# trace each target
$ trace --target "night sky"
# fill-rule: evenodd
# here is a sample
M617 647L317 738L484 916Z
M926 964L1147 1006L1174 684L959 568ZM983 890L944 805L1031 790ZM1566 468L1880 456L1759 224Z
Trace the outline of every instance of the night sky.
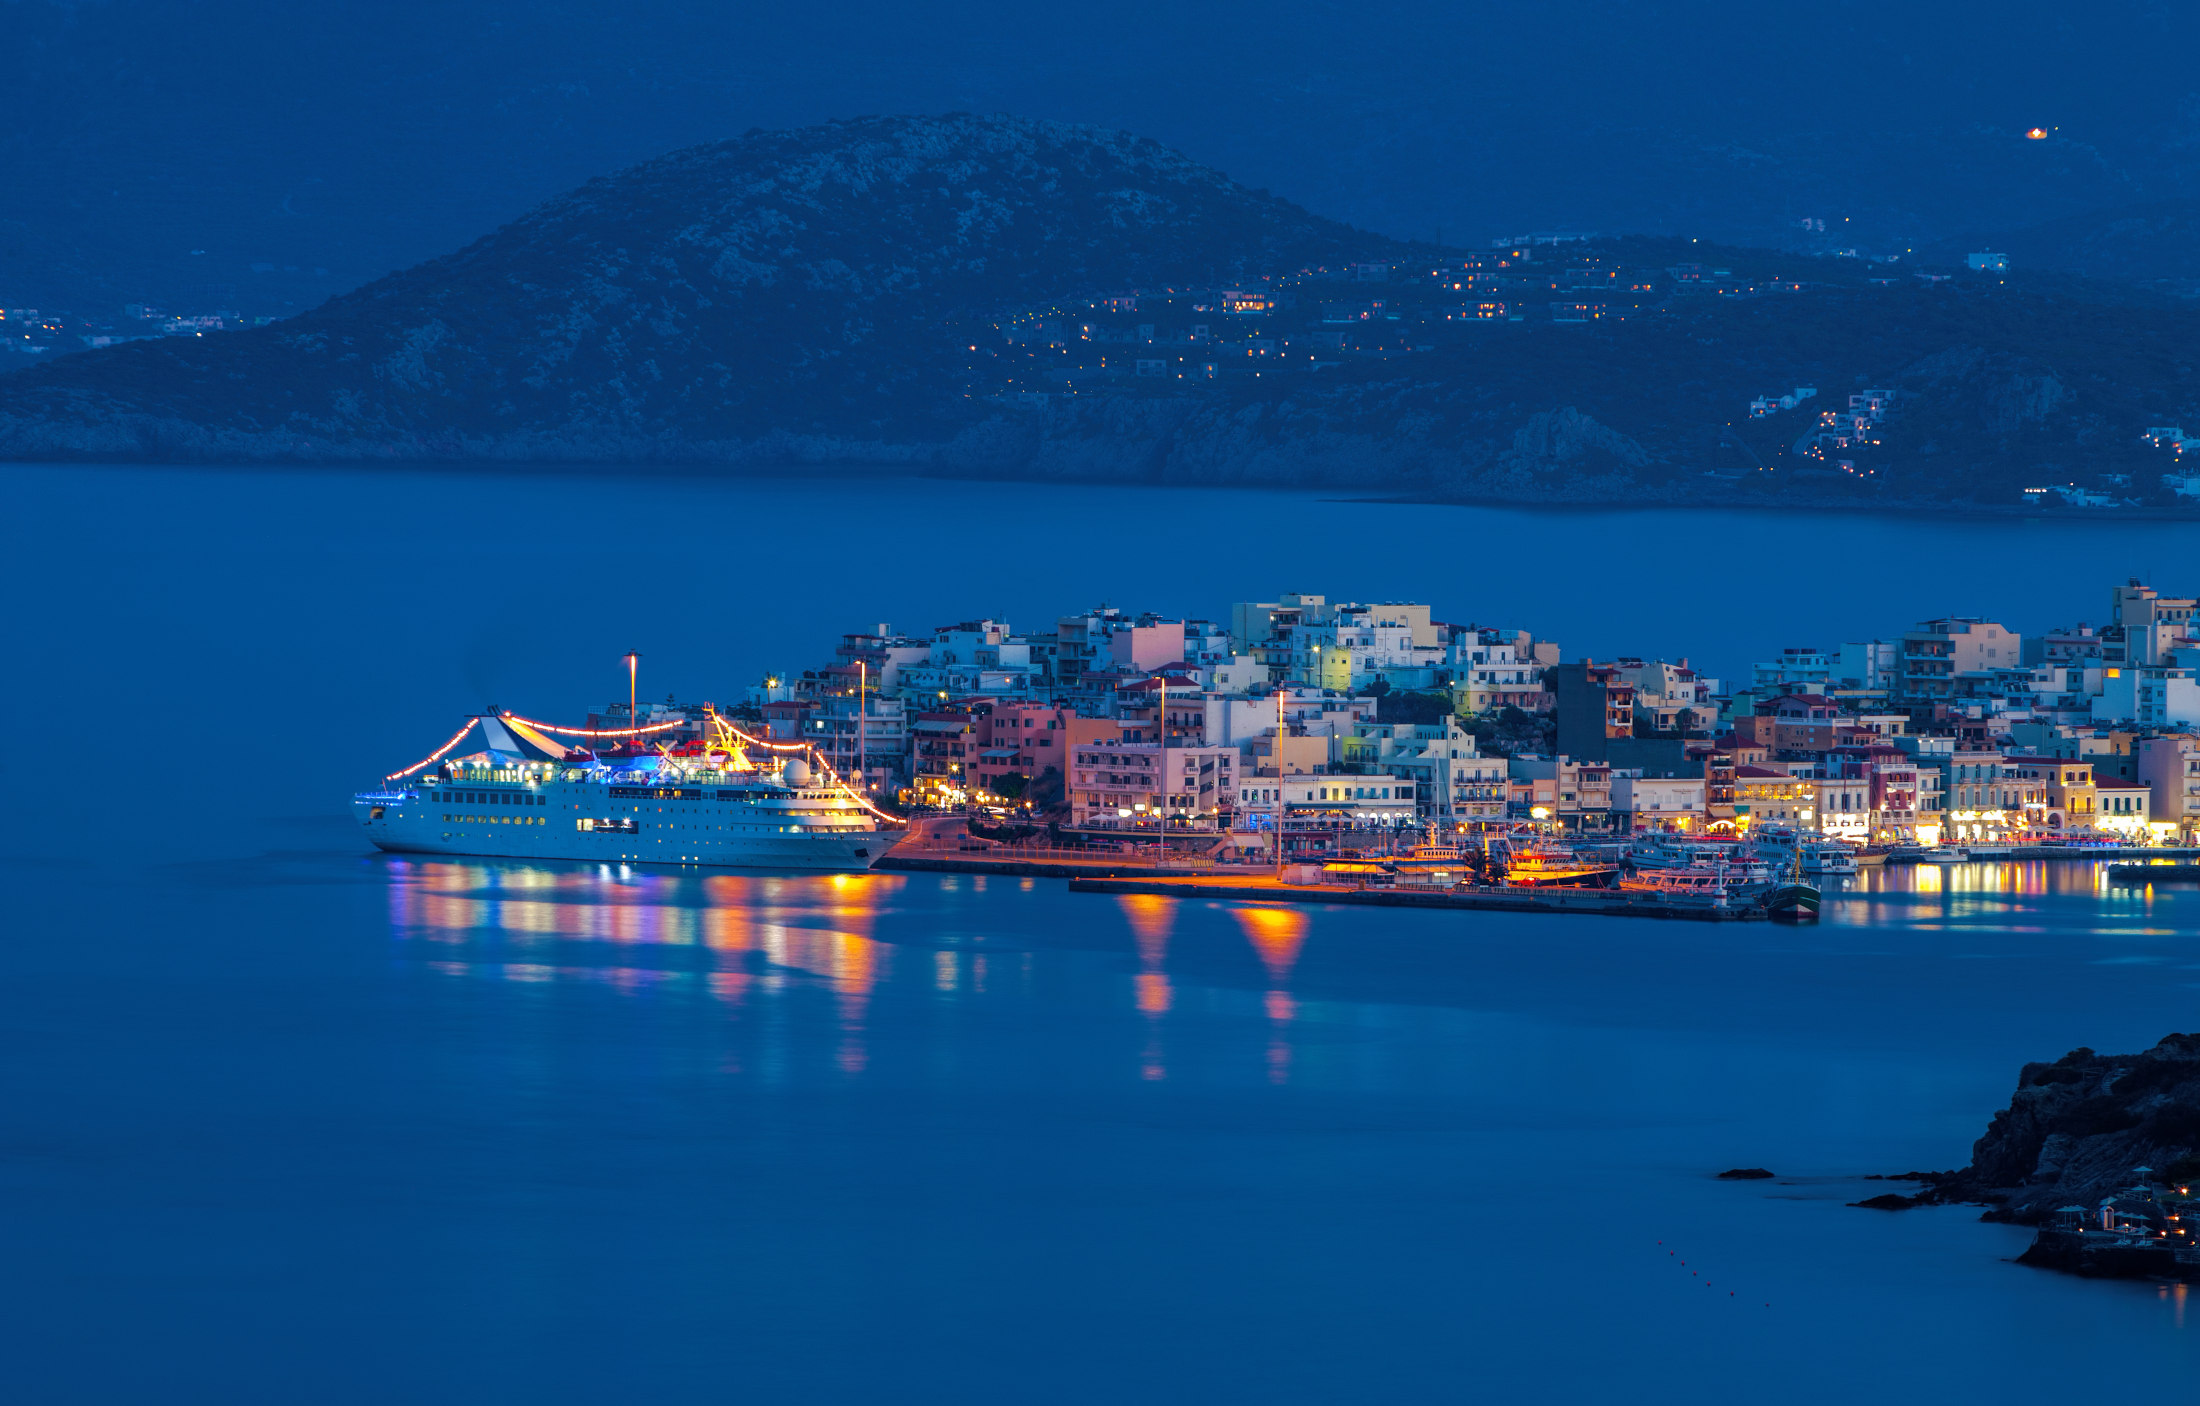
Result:
M2032 1L1928 5L1680 3L1109 3L1073 7L1002 3L582 4L540 0L203 0L8 0L0 8L8 70L0 207L0 300L84 304L142 298L295 306L463 244L565 187L670 149L766 127L889 112L1001 111L1133 128L1323 213L1390 233L1473 244L1537 228L1678 232L1756 243L1796 242L1807 218L1878 249L2193 193L2200 146L2200 9L2170 2L2083 8Z

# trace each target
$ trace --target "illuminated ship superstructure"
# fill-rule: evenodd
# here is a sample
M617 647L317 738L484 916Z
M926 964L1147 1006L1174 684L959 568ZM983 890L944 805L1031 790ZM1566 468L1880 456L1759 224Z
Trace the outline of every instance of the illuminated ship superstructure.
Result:
M473 718L435 754L354 798L355 813L372 843L386 851L538 859L611 861L821 870L867 870L895 837L879 823L893 820L845 782L806 744L772 742L751 736L712 713L705 738L677 751L661 742L651 751L648 736L679 724L613 730L565 728L492 711ZM552 740L552 733L577 736L610 750L593 751ZM458 745L478 729L485 749L453 757Z

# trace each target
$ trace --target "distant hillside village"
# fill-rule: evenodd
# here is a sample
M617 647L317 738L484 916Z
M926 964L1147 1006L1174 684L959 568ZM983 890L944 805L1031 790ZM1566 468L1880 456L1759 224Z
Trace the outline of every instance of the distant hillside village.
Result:
M202 337L211 333L272 324L279 319L269 316L248 316L231 309L217 308L201 312L178 313L150 304L134 303L123 306L121 318L32 308L0 308L0 348L22 357L47 358L82 350L167 337ZM0 360L0 371L11 364Z
M1839 250L1830 259L1764 250L1719 250L1720 262L1647 262L1673 253L1672 241L1604 240L1589 234L1530 235L1483 253L1437 257L1422 263L1359 262L1213 286L1126 290L1077 301L1009 310L967 341L971 398L1042 410L1096 395L1170 397L1237 390L1273 397L1279 381L1317 384L1323 372L1361 373L1430 352L1485 352L1517 324L1610 326L1741 302L1959 285L1956 291L1989 294L2010 271L2007 256L1992 251L1970 254L1965 272L1899 269L1903 257ZM1820 398L1814 384L1769 389L1736 383L1704 405L1653 407L1650 415L1712 413L1729 417L1708 457L1714 478L1776 477L1866 489L1882 486L1898 446L1910 458L1982 448L1996 431L1984 419L1951 441L1945 423L1924 427L1901 444L1903 390L1858 381L1858 389ZM2149 488L2200 505L2200 461L2186 474L2182 453L2196 443L2181 427L2133 423L2105 435L2124 455L2089 482L2046 480L2021 486L2020 501L2062 509L2130 509L2149 501ZM2059 385L2029 410L2051 409L2065 394ZM1541 360L1554 350L1541 342L1515 354ZM1443 377L1457 369L1432 360L1426 374Z
M1615 250L1589 244L1591 234L1542 234L1479 254L1445 258L1429 266L1363 262L1259 279L1237 286L1127 291L1072 304L1014 310L995 325L1002 346L973 345L985 392L1031 402L1051 395L1073 395L1097 382L1210 381L1304 373L1435 350L1431 339L1452 332L1527 322L1583 323L1625 321L1684 297L1747 298L1833 286L1780 277L1736 277L1733 270L1693 262L1655 268L1628 267Z
M765 678L739 710L779 739L812 742L836 768L904 806L1049 826L1060 839L1088 844L1166 836L1269 854L1280 816L1285 854L1334 854L1424 826L1467 832L1524 825L1580 838L1647 832L1742 833L1773 823L1857 844L1984 842L2195 843L2200 822L2200 599L2166 597L2134 580L2111 589L2106 620L2025 637L1992 620L1950 617L1835 649L1790 647L1730 687L1681 661L1564 659L1559 645L1516 628L1441 622L1424 603L1342 603L1303 593L1232 605L1226 622L1098 609L1020 633L1006 621L970 620L909 636L884 625L845 635L826 666ZM710 706L666 701L630 718L623 702L592 716L592 728L685 721L700 738Z

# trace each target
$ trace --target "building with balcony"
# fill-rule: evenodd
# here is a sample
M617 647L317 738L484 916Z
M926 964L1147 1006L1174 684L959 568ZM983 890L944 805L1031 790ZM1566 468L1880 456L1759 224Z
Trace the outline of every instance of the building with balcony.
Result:
M1863 781L1868 787L1870 838L1876 842L1905 842L1938 843L1941 825L1937 815L1922 804L1920 770L1917 760L1901 748L1874 742L1846 745L1829 754L1824 764L1827 778Z
M1706 782L1702 777L1645 778L1629 770L1615 770L1612 780L1611 798L1614 830L1633 832L1699 833L1705 824Z
M2151 788L2143 783L2117 780L2095 780L2098 811L2094 824L2097 829L2114 834L2131 843L2148 843L2154 836L2150 806ZM2175 828L2165 823L2164 829Z
M1418 821L1449 828L1494 826L1505 823L1508 797L1506 760L1479 756L1474 735L1460 729L1455 716L1434 724L1359 724L1355 741L1368 748L1367 763L1372 771L1411 780Z
M1958 696L1957 676L2021 665L2022 637L1996 623L1972 617L1946 617L1921 623L1901 637L1900 671L1895 685L1900 699L1913 707L1950 700Z
M1314 858L1367 849L1389 849L1412 842L1419 820L1417 783L1406 777L1373 774L1345 775L1320 774L1256 775L1241 778L1235 820L1238 849L1274 855L1280 804L1284 858Z
M1751 688L1761 696L1771 696L1798 687L1815 692L1838 678L1839 657L1812 646L1783 648L1779 659L1755 663L1752 668Z
M1817 785L1809 778L1798 777L1785 769L1758 765L1740 765L1734 769L1731 795L1736 829L1744 831L1772 823L1815 828L1818 802Z
M1508 780L1537 782L1539 798L1543 793L1541 783L1549 781L1549 817L1533 815L1534 805L1526 816L1515 815L1514 819L1547 820L1567 833L1601 835L1613 832L1613 766L1606 762L1576 759L1562 753L1554 757L1520 754L1508 760Z
M951 806L967 803L976 791L976 770L982 748L979 716L972 710L921 711L909 722L911 799L919 806Z
M1006 777L1017 776L1030 780L1050 769L1066 776L1068 769L1068 736L1073 714L1069 709L1048 703L1023 700L1006 700L982 705L979 714L979 747L973 772L984 790L997 794Z
M1228 829L1238 793L1238 750L1234 747L1180 746L1114 741L1072 747L1067 781L1072 826L1081 830L1126 831L1210 832Z

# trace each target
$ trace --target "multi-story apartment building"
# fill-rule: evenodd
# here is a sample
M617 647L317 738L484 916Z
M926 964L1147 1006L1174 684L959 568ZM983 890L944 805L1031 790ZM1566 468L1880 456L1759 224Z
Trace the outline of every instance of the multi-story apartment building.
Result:
M1115 693L1115 715L1122 724L1125 742L1167 742L1173 745L1195 745L1207 741L1205 730L1207 715L1206 695L1194 681L1176 673L1165 673L1119 686Z
M1393 679L1408 687L1433 682L1433 671L1441 665L1444 651L1439 646L1417 644L1413 621L1380 618L1371 606L1338 607L1327 622L1302 623L1292 630L1287 658L1288 678L1341 692L1359 690L1378 678Z
M1844 643L1840 649L1835 677L1843 686L1890 694L1896 687L1901 674L1903 648L1900 640L1874 640Z
M909 755L909 734L906 705L899 697L846 693L819 699L798 730L802 739L818 746L825 759L844 777L863 775L874 789L888 790L906 771Z
M1232 653L1250 654L1287 637L1303 620L1318 623L1326 615L1327 603L1324 596L1286 593L1273 602L1239 602L1232 605L1229 634Z
M2098 723L2125 723L2142 729L2161 730L2200 727L2200 669L2180 663L2107 665L2102 668L2099 695L2091 700L2091 718ZM2177 649L2171 657L2179 661L2200 656L2200 646Z
M2144 666L2164 664L2173 650L2194 645L2200 599L2165 597L2132 577L2125 586L2112 587L2112 631L2106 631L2102 651L2106 663Z
M2182 733L2138 740L2134 746L2136 778L2149 787L2150 821L2173 823L2177 835L2188 843L2200 841L2200 735Z
M1370 749L1368 763L1374 771L1412 780L1417 818L1423 823L1452 827L1498 825L1506 820L1507 772L1505 759L1480 757L1473 734L1461 730L1454 716L1435 724L1360 724L1354 740Z
M2151 788L2140 782L2095 779L2099 810L2095 823L2097 828L2115 834L2132 843L2144 843L2152 838L2150 805Z
M1361 724L1373 723L1377 702L1371 697L1346 697L1334 691L1306 686L1284 687L1280 710L1284 726L1309 734L1352 736ZM1205 713L1199 734L1206 742L1239 744L1273 731L1278 724L1279 708L1276 693L1272 690L1264 694L1245 696L1206 694L1195 699ZM1177 706L1172 700L1171 711L1174 715Z
M1761 698L1777 694L1798 686L1815 692L1839 678L1840 657L1812 646L1794 647L1783 648L1779 659L1755 663L1752 668L1751 687Z
M1620 677L1616 668L1586 659L1567 662L1546 671L1546 679L1556 699L1558 751L1569 755L1604 761L1612 741L1634 737L1636 689Z
M1452 676L1454 709L1462 715L1473 716L1494 712L1509 706L1529 712L1539 711L1546 697L1541 680L1544 666L1530 655L1524 654L1519 644L1499 631L1456 630L1445 651L1446 665Z
M2100 633L2082 621L2075 625L2049 631L2041 635L2025 637L2020 654L2024 663L2036 666L2082 666L2088 661L2101 658L2103 641Z
M889 623L879 623L871 632L852 632L844 635L833 653L843 666L862 665L861 679L867 688L883 694L895 693L901 686L901 670L913 666L922 666L930 661L931 641L895 635Z
M1612 779L1611 799L1614 830L1629 832L1699 833L1705 824L1706 784L1702 777L1646 778L1629 769L1615 769Z
M1551 782L1551 819L1567 832L1587 834L1607 834L1613 829L1613 766L1608 762L1581 760L1562 754L1552 757L1524 754L1508 759L1508 779L1513 782L1526 781L1538 783ZM1545 819L1531 815L1517 818Z
M982 746L979 715L966 709L919 712L909 723L911 792L914 803L924 806L958 805L970 799L975 786L975 772Z
M1684 659L1677 663L1620 658L1612 666L1613 679L1634 689L1634 722L1637 729L1658 733L1671 733L1681 730L1685 722L1689 731L1708 727L1717 713L1713 695L1717 692L1718 680L1701 678Z
M1932 839L1938 839L1938 818L1922 806L1919 767L1917 760L1899 748L1877 743L1845 745L1827 756L1824 773L1830 778L1863 780L1869 787L1871 838L1876 841L1907 841L1921 839L1921 826L1933 829Z
M1820 755L1854 738L1857 731L1854 722L1834 700L1817 693L1791 693L1759 705L1771 722L1770 744L1775 752Z
M1774 823L1800 827L1814 822L1818 803L1817 786L1813 780L1795 775L1784 768L1756 765L1741 765L1734 768L1732 784L1732 805L1737 829L1752 828Z
M1810 778L1814 796L1811 815L1805 818L1802 828L1813 828L1827 837L1857 843L1869 842L1871 828L1870 787L1867 780L1851 776L1827 776L1820 774Z
M1928 778L1937 773L1945 837L1953 841L1996 842L2019 836L2029 825L2026 796L2038 794L2040 788L2017 777L2009 768L2009 756L2000 749L1980 744L1935 748L1925 745L1949 739L1913 738L1922 791Z
M1058 686L1075 684L1088 670L1104 666L1112 662L1109 637L1121 614L1114 609L1105 607L1085 614L1058 617L1052 654L1051 680Z
M1900 698L1912 707L1946 701L1958 696L1957 676L2020 665L2022 637L1998 624L1973 617L1945 617L1920 623L1901 637L1900 671L1896 686Z
M1072 826L1082 829L1113 830L1156 829L1204 831L1227 829L1238 791L1237 770L1239 755L1235 747L1178 747L1150 743L1104 742L1071 748L1068 787Z
M1135 672L1150 673L1185 660L1186 646L1186 626L1184 621L1165 619L1152 615L1144 615L1129 623L1118 622L1109 638L1109 660L1118 669Z
M981 786L992 792L1004 778L1013 775L1031 779L1050 769L1065 775L1068 769L1067 739L1073 714L1068 708L1042 702L1005 700L986 705L981 712L979 746L974 772Z
M2091 829L2096 818L2098 804L2090 763L2068 758L2020 756L2006 759L2005 768L2027 795L2038 800L2028 801L2026 813L2029 827L2036 833L2049 834L2070 829Z
M1239 849L1273 854L1279 805L1281 811L1284 858L1310 858L1373 847L1388 847L1410 839L1418 821L1417 784L1408 778L1380 775L1310 774L1248 776L1240 779L1235 822Z

